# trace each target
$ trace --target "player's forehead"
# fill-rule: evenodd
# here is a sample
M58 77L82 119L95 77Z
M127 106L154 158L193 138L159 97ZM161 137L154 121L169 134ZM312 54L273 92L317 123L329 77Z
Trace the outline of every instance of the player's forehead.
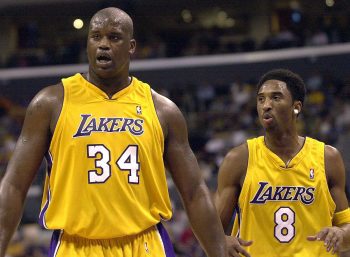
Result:
M258 92L258 95L263 94L273 93L276 92L284 94L288 94L289 92L286 82L278 80L266 80L260 88Z
M112 15L96 15L91 21L90 28L91 30L95 30L104 28L108 27L109 28L121 29L122 28L125 21L123 21L123 18L118 16Z

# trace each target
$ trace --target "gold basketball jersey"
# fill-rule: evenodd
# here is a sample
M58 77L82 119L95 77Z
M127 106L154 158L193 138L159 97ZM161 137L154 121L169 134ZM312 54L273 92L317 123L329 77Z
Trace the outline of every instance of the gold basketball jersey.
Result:
M253 244L246 249L253 257L316 257L335 256L327 253L322 241L307 242L307 236L314 235L324 227L332 226L332 219L335 209L335 204L329 192L325 173L324 154L324 143L307 137L301 151L292 159L287 168L282 160L275 154L267 148L264 142L264 137L247 140L249 152L249 158L246 176L239 199L239 207L236 215L232 234L246 240L253 240Z
M70 234L92 239L104 239L136 234L158 223L161 219L170 219L172 214L163 161L164 138L161 126L153 103L150 86L133 77L130 85L117 93L110 99L104 92L83 78L80 73L62 80L64 91L64 100L62 110L56 126L47 156L48 167L39 221L47 229L60 229Z

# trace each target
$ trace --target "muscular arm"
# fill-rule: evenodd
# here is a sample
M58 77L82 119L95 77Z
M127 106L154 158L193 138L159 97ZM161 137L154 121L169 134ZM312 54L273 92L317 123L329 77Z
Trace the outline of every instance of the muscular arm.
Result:
M225 230L226 230L234 213L234 209L237 205L238 199L245 175L247 167L248 157L248 149L246 143L231 150L226 156L223 162L220 167L219 171L218 180L218 187L215 196L215 201L216 207L219 213L221 221Z
M342 158L340 154L336 148L327 145L325 148L325 169L329 190L331 194L332 198L336 205L336 209L335 212L339 212L348 209L348 203L345 192L345 170ZM308 240L312 241L319 240L323 241L327 251L332 251L332 253L343 251L350 249L350 224L346 223L338 226L334 225L331 227L327 227L323 228L313 236L309 236Z
M245 176L248 162L248 148L246 143L233 149L225 156L224 160L219 169L218 182L218 186L215 195L215 204L225 231L228 231L228 227L233 216L234 210L238 203L238 200ZM250 257L250 254L245 250L244 246L248 246L252 244L252 241L246 241L247 239L236 238L235 236L226 236L226 242L230 256L242 256Z
M32 182L42 161L43 157L49 146L50 134L51 118L53 110L53 106L57 104L56 98L52 97L54 91L52 86L41 91L31 102L27 110L25 120L12 157L9 163L4 177L0 185L0 257L4 257L8 243L18 225L21 218L24 202L28 189Z
M333 147L327 145L325 148L325 166L329 189L332 197L336 205L336 212L339 212L348 208L348 201L345 192L345 169L343 161L341 155L337 149ZM343 224L339 226L344 232L343 243L339 247L340 251L350 249L350 224Z
M199 167L196 158L189 145L186 123L182 114L175 104L160 95L153 94L158 115L162 125L166 140L164 157L176 186L180 194L194 232L206 253L210 257L226 256L225 238L221 224L208 189L200 173Z

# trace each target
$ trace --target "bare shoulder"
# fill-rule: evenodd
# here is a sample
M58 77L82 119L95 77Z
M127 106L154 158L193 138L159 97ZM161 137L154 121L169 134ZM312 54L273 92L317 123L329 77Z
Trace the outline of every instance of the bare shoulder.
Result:
M56 102L63 102L63 100L64 92L62 83L58 83L58 84L48 86L39 91L33 99L32 101L34 104L38 103L49 104L49 105Z
M51 132L55 126L63 104L64 92L62 83L57 84L48 86L39 91L34 97L30 103L28 107L26 116L29 118L34 117L40 117L42 121L43 121L50 125Z
M334 160L334 161L338 159L336 158L341 158L341 155L337 148L334 147L330 145L325 145L325 158L327 158L329 160Z
M325 169L329 190L334 201L336 205L336 212L338 212L347 208L348 208L348 201L345 192L345 183L346 179L345 174L345 168L343 160L341 155L339 151L334 147L326 144L325 149Z
M247 143L244 143L230 150L226 155L220 167L219 172L219 182L226 183L238 183L242 184L245 176L248 163L249 152Z
M153 90L152 91L152 95L157 113L159 112L160 113L170 115L175 115L181 113L179 109L175 103L168 98L160 94Z
M341 155L337 148L334 147L330 145L325 145L325 154L324 152L325 158L325 165L327 174L330 170L333 174L335 170L339 170L343 164L342 156Z
M325 145L325 154L324 152L325 158L325 168L327 179L330 183L340 180L345 180L345 169L343 160L341 155L337 148L334 147L329 145Z
M165 136L169 133L169 129L183 127L181 126L186 126L185 124L185 120L182 113L176 104L168 98L160 94L153 90L152 91L152 96L157 114L160 122L162 126Z
M248 148L247 143L245 143L231 149L231 150L226 154L225 159L227 162L232 163L242 162L242 158L245 159L249 158L248 157Z

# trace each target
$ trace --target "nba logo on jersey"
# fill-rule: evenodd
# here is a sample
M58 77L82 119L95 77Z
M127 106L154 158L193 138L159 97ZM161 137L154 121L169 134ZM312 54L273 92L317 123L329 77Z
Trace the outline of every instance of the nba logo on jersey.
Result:
M141 116L142 112L141 106L136 106L136 112L139 116L140 114Z
M148 253L149 255L150 252L146 241L144 244L144 245L146 253Z
M309 174L310 179L314 179L314 169L312 168L310 168L310 176Z

